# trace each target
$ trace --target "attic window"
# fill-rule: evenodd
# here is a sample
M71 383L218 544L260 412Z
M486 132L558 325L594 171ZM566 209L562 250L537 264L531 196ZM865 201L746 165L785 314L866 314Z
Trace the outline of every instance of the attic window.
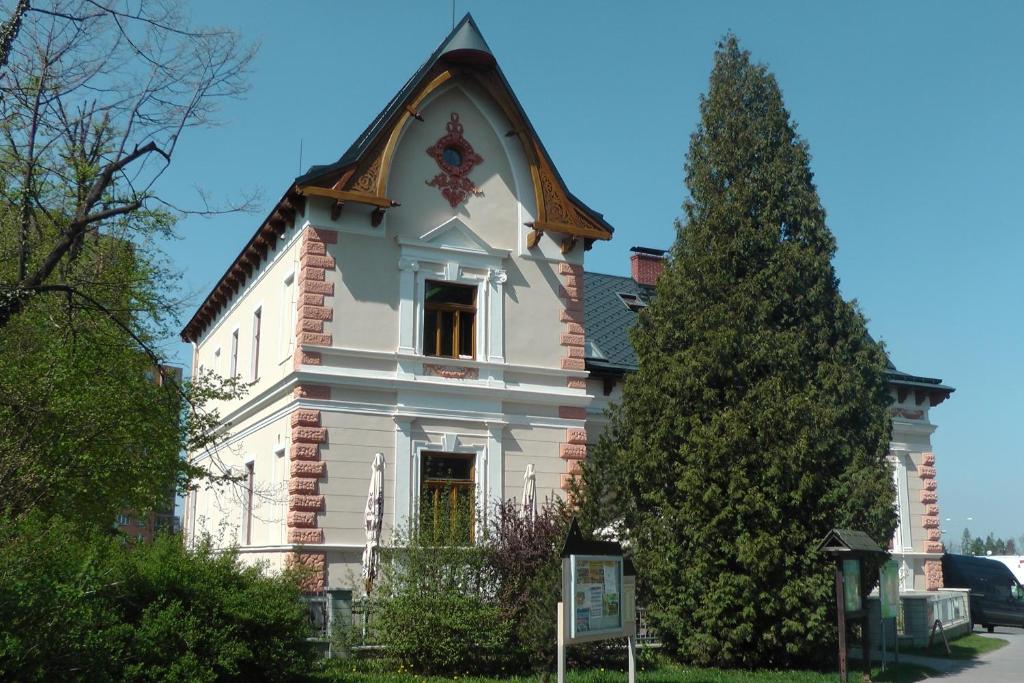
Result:
M622 293L617 293L617 294L627 308L634 312L638 312L648 305L638 296L634 294Z

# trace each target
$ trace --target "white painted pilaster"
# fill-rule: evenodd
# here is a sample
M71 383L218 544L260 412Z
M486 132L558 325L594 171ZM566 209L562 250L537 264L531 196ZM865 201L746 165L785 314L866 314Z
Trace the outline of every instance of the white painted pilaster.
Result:
M401 258L398 262L400 273L399 331L398 352L412 354L416 352L415 343L415 333L416 329L415 318L416 274L419 270L419 263L415 259Z
M487 490L486 509L491 510L495 504L504 500L504 487L503 483L504 473L504 461L502 440L504 424L489 423L487 427L488 435L486 453L487 460L486 467L487 473L486 484Z
M412 422L411 418L395 417L395 483L394 500L395 526L407 526L411 515L414 498L413 491L413 483L415 479L413 469L412 444Z
M503 331L504 315L504 306L503 285L507 278L507 271L500 269L489 269L487 278L488 286L487 324L488 330L488 346L487 361L504 363Z

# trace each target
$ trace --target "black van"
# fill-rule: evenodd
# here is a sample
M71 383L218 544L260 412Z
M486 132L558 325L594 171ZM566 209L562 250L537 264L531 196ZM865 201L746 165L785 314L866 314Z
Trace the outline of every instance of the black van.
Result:
M947 588L967 588L971 591L969 596L972 621L992 632L995 626L1007 626L1024 627L1024 590L1007 566L998 561L972 556L945 554L942 559L943 581Z

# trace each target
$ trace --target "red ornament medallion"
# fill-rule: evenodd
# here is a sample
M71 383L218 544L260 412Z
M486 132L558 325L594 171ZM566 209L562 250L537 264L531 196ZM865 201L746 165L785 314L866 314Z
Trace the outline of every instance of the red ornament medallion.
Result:
M437 187L453 209L465 201L469 194L480 195L480 189L467 177L471 170L477 165L483 162L483 158L474 151L472 146L463 136L463 127L459 120L459 114L453 112L446 126L447 133L426 151L435 161L441 171L425 183L430 186Z

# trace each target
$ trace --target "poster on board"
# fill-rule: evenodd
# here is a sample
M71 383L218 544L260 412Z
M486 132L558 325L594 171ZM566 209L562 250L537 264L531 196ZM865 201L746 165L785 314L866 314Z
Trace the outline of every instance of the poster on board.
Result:
M862 610L862 603L860 585L860 560L843 560L843 579L844 607L846 612L856 612Z
M571 555L571 601L570 612L573 616L571 623L571 637L575 638L582 635L597 635L604 632L611 634L619 632L623 629L622 610L623 578L623 564L622 557Z
M893 559L880 566L880 582L879 586L881 610L882 619L894 618L898 616L900 604L899 589L899 563Z

